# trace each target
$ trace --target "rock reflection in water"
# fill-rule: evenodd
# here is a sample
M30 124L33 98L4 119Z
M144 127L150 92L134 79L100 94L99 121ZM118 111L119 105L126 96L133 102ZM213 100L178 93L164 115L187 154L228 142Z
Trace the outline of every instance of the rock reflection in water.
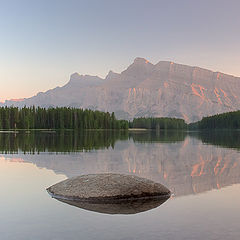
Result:
M75 201L58 199L56 199L60 201L76 207L84 209L90 211L107 214L136 214L138 213L147 211L158 207L168 200L169 197L153 197L149 198L145 198L134 200L128 200L116 201L104 203L100 202L101 203L94 203L83 201Z

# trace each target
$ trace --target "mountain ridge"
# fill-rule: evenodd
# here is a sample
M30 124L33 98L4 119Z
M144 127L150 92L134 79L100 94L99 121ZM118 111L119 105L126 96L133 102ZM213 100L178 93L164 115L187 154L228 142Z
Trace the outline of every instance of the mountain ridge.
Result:
M50 107L62 106L88 108L95 110L114 112L118 118L129 119L136 117L173 117L182 118L189 122L200 120L202 117L240 109L240 98L237 96L240 91L240 78L220 72L214 72L210 70L194 66L179 64L169 61L160 61L154 65L144 58L137 57L134 61L128 68L120 73L109 71L105 78L101 78L97 76L83 75L76 73L72 74L69 81L63 86L52 89L21 101L6 101L3 105L14 105L19 107L35 105L35 106Z

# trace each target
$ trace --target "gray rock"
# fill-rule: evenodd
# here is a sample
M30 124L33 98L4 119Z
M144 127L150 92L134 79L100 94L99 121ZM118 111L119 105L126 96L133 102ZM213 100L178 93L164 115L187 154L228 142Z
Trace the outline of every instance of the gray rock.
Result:
M170 195L170 191L164 186L159 183L154 182L150 180L131 175L118 174L108 173L103 174L92 174L80 176L68 179L54 185L48 188L47 191L55 198L65 200L83 201L92 202L107 202L127 200L142 199L146 198L159 196L168 198Z

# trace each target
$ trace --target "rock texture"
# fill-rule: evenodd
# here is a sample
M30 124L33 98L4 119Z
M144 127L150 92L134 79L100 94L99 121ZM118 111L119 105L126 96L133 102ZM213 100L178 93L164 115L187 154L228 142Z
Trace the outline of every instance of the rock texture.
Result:
M150 180L131 175L107 173L104 174L92 174L80 176L65 180L50 187L47 190L52 196L59 199L72 200L84 201L93 202L107 202L128 200L132 200L141 198L154 197L160 196L169 198L171 192L165 187L159 183L156 183Z
M178 64L171 62L161 61L155 65L142 58L136 58L133 63L126 70L119 74L110 71L106 78L102 79L96 76L80 75L77 72L72 75L70 80L65 86L56 88L43 93L39 93L35 96L21 101L6 101L4 105L29 106L35 105L43 107L58 106L68 106L95 109L103 111L115 112L118 118L131 119L135 117L173 117L182 118L189 122L200 120L204 116L231 111L239 110L240 106L240 78L228 75L218 72L214 72L205 69Z

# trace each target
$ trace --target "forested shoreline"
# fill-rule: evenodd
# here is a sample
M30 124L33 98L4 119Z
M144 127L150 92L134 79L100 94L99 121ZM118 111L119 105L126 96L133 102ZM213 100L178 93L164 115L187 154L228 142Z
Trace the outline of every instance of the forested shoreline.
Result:
M234 112L229 112L215 115L206 117L203 117L202 120L199 121L194 123L190 123L187 127L191 130L195 130L214 129L240 129L240 111L232 111Z
M0 129L4 130L19 129L67 129L83 130L86 129L118 129L139 128L158 130L177 129L187 129L187 125L184 120L171 118L136 118L131 121L121 120L117 120L114 113L95 111L87 109L86 110L75 108L66 107L46 108L36 107L25 107L21 108L13 107L0 107Z
M98 111L86 110L75 108L66 107L48 108L44 108L36 107L38 108L32 107L25 107L21 108L13 107L0 107L0 129L6 130L13 129L77 129L81 130L86 129L128 129L128 121L116 119L114 113L102 112Z
M21 108L13 107L0 107L0 130L28 129L26 130L35 129L72 129L76 130L97 129L111 129L115 130L122 129L126 130L129 129L145 129L158 131L167 130L193 130L216 129L240 129L240 111L228 112L207 117L203 117L200 121L188 124L182 119L164 117L158 118L147 118L143 117L139 118L135 118L131 121L123 120L117 120L114 113L95 111L87 109L83 109L66 107L46 108L36 107L25 107Z

